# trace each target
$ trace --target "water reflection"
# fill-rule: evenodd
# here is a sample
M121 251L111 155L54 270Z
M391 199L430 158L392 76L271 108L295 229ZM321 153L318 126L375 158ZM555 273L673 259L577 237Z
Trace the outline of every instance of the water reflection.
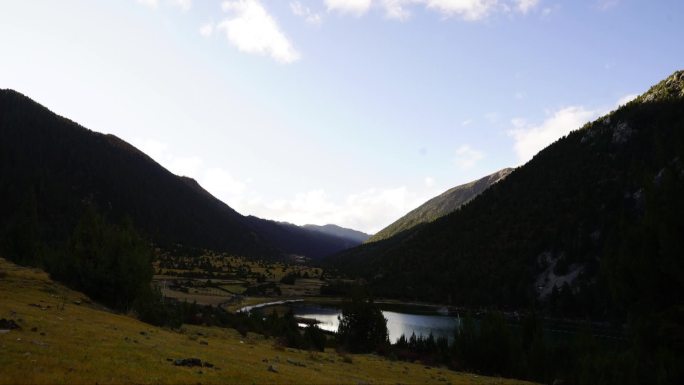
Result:
M408 339L413 332L418 336L428 337L431 331L435 338L445 337L452 341L454 331L459 322L457 317L440 314L437 308L416 308L410 305L403 308L393 305L389 311L381 306L382 312L387 321L390 342L396 342L404 334ZM318 320L320 329L336 332L339 325L338 317L342 313L338 307L311 303L294 303L288 305L297 317Z

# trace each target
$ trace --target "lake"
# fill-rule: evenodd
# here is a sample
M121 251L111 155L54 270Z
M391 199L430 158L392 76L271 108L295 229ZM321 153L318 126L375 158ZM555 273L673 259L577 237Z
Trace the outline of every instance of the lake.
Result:
M402 334L409 338L413 332L418 336L428 337L431 332L435 338L445 337L452 341L456 326L460 323L457 315L449 314L442 308L427 306L388 304L378 304L384 316L387 320L387 325L390 341L394 343L400 338ZM283 310L292 309L295 316L301 318L314 319L319 322L317 326L326 331L336 332L339 325L338 318L341 314L340 303L318 303L299 301L247 309L247 311L257 311L267 314L271 310Z

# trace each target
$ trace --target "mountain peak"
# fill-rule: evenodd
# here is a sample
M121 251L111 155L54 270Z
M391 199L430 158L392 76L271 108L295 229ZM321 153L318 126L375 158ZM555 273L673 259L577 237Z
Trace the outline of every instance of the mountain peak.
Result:
M680 70L675 72L667 78L652 87L645 93L635 99L641 102L651 102L662 101L680 98L684 98L684 70Z

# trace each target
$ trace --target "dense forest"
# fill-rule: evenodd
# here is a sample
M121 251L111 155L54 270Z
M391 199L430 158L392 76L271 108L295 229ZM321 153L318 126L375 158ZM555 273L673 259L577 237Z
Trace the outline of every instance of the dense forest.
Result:
M684 72L675 74L632 102L557 141L458 211L411 232L349 250L329 259L329 265L350 276L367 278L377 295L436 301L469 306L528 307L543 299L550 309L564 315L622 319L633 306L647 306L660 310L681 303L684 290L683 266L684 200ZM555 281L556 289L548 287Z
M575 356L573 365L589 375L581 383L614 383L618 380L636 383L678 383L684 363L684 154L684 72L677 72L628 104L558 140L458 211L412 230L341 253L327 260L329 267L350 277L364 278L376 296L448 303L468 307L540 313L545 316L607 323L623 333L625 345L615 351L601 353L595 344L581 344L571 349L573 356L549 358L549 365ZM486 371L488 358L471 363ZM495 340L501 345L507 337L503 334Z

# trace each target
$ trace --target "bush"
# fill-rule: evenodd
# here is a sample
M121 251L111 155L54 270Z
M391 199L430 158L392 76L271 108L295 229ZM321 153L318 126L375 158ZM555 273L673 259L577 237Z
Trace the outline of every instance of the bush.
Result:
M175 303L165 304L163 298L161 291L157 288L151 288L138 297L133 304L133 308L137 314L138 318L142 321L157 326L166 326L174 328L180 327L183 322L182 308Z
M315 324L311 324L305 329L304 333L304 337L307 342L309 349L314 350L321 351L321 352L325 350L327 338L324 332Z

